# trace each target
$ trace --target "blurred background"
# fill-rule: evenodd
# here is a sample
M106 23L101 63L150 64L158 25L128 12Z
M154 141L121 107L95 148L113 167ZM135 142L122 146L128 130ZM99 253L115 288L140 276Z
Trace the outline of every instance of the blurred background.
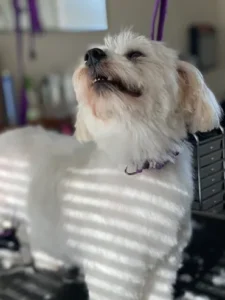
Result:
M108 33L112 34L119 32L122 28L133 26L134 31L149 36L154 0L32 0L0 0L0 61L1 83L0 116L1 129L32 123L41 123L46 127L54 128L68 134L72 132L71 124L73 120L75 105L75 96L72 89L71 80L73 69L89 44L102 42L104 36ZM212 89L220 102L225 97L224 79L225 75L225 20L224 16L225 10L225 0L219 0L169 0L168 14L165 28L164 39L169 46L175 48L182 57L196 64L202 71L208 84Z

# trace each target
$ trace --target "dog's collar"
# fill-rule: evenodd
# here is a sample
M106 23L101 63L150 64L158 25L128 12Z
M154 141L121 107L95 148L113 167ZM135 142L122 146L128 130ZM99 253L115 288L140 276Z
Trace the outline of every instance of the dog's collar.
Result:
M143 170L147 170L151 169L160 170L168 164L172 160L167 160L163 162L159 162L152 160L146 160L142 166L141 168L137 168L136 171L130 172L129 171L127 166L125 169L125 173L128 175L134 175L139 174L143 172ZM175 153L172 153L173 159L173 161L175 157L179 155L179 152L174 152Z

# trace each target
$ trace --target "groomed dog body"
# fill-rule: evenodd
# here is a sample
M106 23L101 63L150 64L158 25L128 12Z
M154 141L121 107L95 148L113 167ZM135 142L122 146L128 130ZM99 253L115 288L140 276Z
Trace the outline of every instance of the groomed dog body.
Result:
M22 129L3 134L0 139L1 154L0 159L0 211L3 217L11 214L26 221L30 230L28 237L37 265L49 264L54 266L61 263L77 263L83 271L89 291L90 299L138 299L165 300L172 299L172 288L181 260L182 252L191 235L190 213L193 191L190 146L184 141L188 132L205 131L210 130L219 125L220 110L215 98L205 84L201 75L193 66L178 60L176 53L160 43L151 41L130 32L124 32L115 37L108 37L105 41L105 45L92 48L86 53L85 58L75 72L73 80L78 102L78 110L76 128L76 136L84 145L72 139L32 128Z

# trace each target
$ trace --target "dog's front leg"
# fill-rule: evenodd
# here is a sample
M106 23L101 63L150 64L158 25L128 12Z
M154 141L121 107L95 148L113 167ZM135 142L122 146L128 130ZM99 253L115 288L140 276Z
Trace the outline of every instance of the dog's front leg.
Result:
M169 257L164 260L160 262L155 270L151 271L150 274L151 272L149 279L150 279L148 284L149 286L148 292L145 298L145 300L172 300L173 298L173 285L175 282L177 274L177 272L179 268L181 260L181 253L176 252L178 253L172 253Z
M174 291L173 287L177 277L177 273L181 265L182 261L182 256L184 248L186 247L190 239L192 230L191 225L191 219L188 213L186 217L183 221L180 227L177 238L177 245L171 249L170 253L162 260L158 262L155 267L149 273L149 278L145 292L144 300L170 300L174 299Z

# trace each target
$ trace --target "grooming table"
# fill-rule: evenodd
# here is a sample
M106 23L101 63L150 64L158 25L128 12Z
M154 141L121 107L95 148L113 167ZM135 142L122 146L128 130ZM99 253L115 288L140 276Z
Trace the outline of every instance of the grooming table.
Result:
M64 277L62 274L50 272L41 272L37 271L35 272L31 269L27 268L25 271L21 271L14 275L9 275L3 276L0 281L0 300L60 300L88 300L88 292L84 283L75 281L65 282Z
M188 291L195 295L206 296L211 300L220 300L225 299L225 285L219 286L214 285L212 281L213 276L217 276L223 268L225 271L225 217L217 218L208 216L194 215L194 223L197 222L194 231L192 240L184 254L184 266L180 269L175 287L175 299L182 299L184 293ZM43 299L50 300L88 300L88 293L85 284L78 282L71 284L63 284L63 278L62 274L46 272L33 272L28 269L24 272L20 272L15 275L8 275L0 278L0 300L39 300ZM54 296L56 293L58 296Z
M211 300L220 300L225 299L225 278L223 285L215 285L213 281L220 273L221 270L225 270L225 216L215 217L215 215L208 216L202 215L195 215L193 220L197 221L197 228L194 229L193 237L191 242L186 250L184 254L184 263L178 274L178 278L175 287L175 294L176 298L182 298L181 296L186 292L190 292L193 294L201 296L206 296Z

